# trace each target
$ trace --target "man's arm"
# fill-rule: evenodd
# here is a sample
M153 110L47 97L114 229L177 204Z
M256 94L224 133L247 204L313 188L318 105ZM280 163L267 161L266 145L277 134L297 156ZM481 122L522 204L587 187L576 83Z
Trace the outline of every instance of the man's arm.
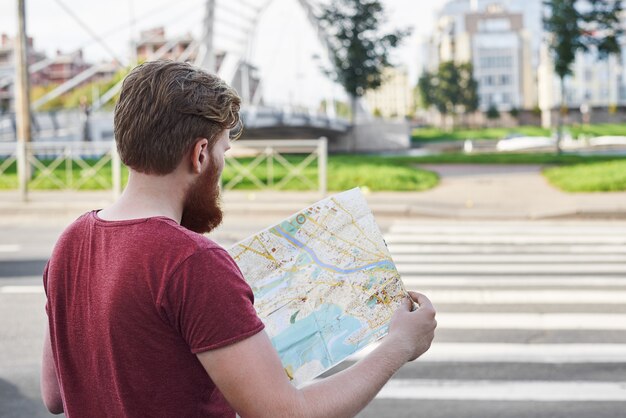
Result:
M46 330L44 339L44 343L42 363L41 378L40 385L43 401L48 410L53 414L60 414L64 412L64 409L59 385L54 363L53 355L51 345L49 326L46 326Z
M411 304L408 298L393 316L389 334L373 352L350 368L298 390L288 381L280 360L267 335L263 332L232 345L198 354L199 359L221 392L236 411L243 417L350 417L355 415L367 405L384 385L403 364L420 356L430 347L436 325L434 308L425 296L411 292L411 296L421 307L411 312Z

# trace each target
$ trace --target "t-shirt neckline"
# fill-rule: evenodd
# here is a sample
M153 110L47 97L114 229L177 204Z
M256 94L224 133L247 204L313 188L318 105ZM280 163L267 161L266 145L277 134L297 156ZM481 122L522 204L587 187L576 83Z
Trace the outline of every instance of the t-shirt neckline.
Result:
M162 215L150 217L139 218L135 218L119 220L106 220L99 217L98 212L103 209L96 209L91 212L91 217L97 224L105 226L120 226L136 224L143 223L147 222L151 220L163 220L176 223L174 220L166 216Z

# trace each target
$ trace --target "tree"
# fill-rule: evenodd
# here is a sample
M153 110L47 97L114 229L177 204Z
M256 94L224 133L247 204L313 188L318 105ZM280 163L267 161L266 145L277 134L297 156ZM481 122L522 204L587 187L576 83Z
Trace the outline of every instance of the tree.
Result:
M621 0L544 0L544 6L547 13L543 20L545 30L550 34L548 45L554 61L554 70L560 80L561 96L557 122L557 152L561 153L561 145L563 126L562 114L566 108L566 97L565 80L567 76L572 74L572 66L578 52L596 52L598 59L605 59L611 54L620 54L620 48L618 39L622 33L620 25L620 16L622 9Z
M332 0L329 4L322 7L322 12L318 19L328 38L328 44L335 71L329 71L344 88L350 97L352 110L351 122L355 122L357 101L368 90L375 89L383 83L383 69L393 66L389 60L389 53L411 32L407 29L399 30L385 34L380 34L379 27L385 20L384 10L380 0Z
M444 117L451 114L453 118L453 128L456 115L470 113L476 111L479 104L479 100L477 90L478 85L473 76L473 68L471 63L467 63L457 64L452 61L447 61L440 64L436 73L424 72L421 76L418 82L418 87L424 107L435 107Z
M492 121L500 119L500 113L496 106L494 104L490 104L490 105L486 113L486 117L490 120Z

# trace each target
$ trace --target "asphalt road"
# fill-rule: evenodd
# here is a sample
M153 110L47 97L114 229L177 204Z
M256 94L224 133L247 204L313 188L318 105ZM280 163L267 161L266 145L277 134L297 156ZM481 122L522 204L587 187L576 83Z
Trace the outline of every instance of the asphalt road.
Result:
M422 358L402 368L371 404L358 416L363 417L566 417L581 418L624 417L626 409L626 223L585 221L541 222L461 222L407 219L378 219L386 239L407 287L429 294L438 309L439 328L433 348ZM63 225L49 221L14 224L4 221L1 226L0 243L0 417L48 417L41 403L38 385L41 346L45 321L44 296L39 288L41 270ZM269 216L228 218L213 237L226 247L279 219ZM339 365L333 372L349 366L356 358Z

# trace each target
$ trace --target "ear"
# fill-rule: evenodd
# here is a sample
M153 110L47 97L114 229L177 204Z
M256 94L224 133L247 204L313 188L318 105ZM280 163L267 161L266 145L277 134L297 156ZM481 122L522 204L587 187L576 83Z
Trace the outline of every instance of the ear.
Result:
M192 148L190 157L191 159L191 169L195 174L200 174L205 165L208 164L209 159L208 146L208 139L204 138L197 138Z

